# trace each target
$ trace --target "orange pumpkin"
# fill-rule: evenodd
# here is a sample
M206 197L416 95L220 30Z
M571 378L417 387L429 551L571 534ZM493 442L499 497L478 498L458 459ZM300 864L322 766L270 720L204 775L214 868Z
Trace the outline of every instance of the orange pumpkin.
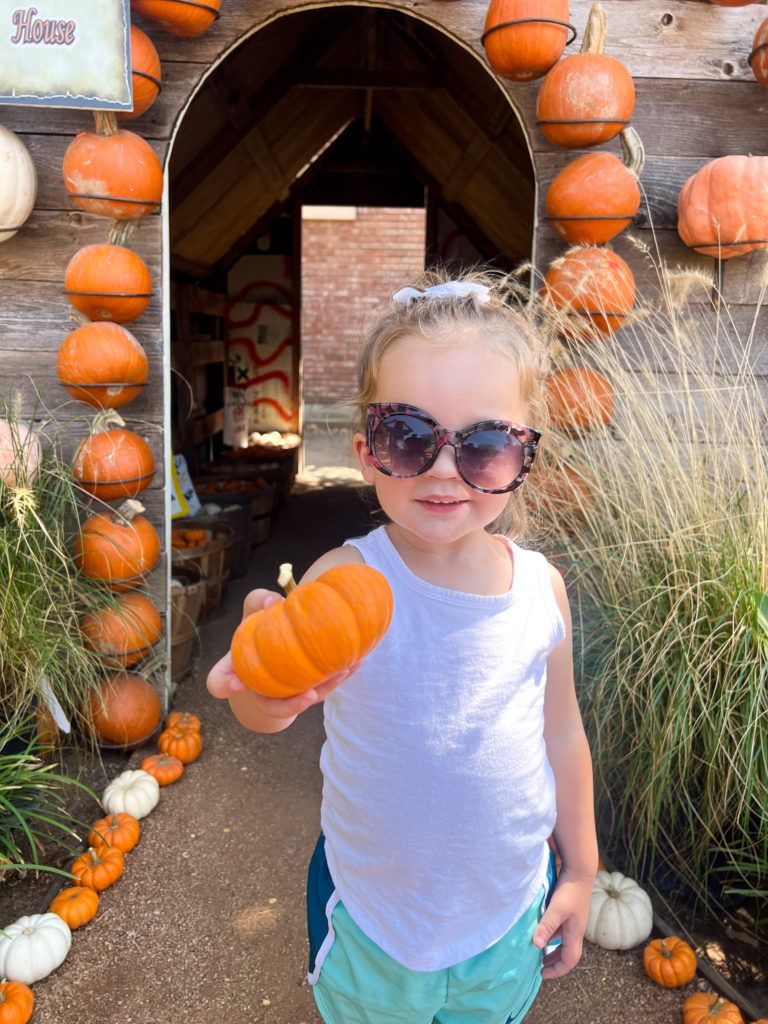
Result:
M755 35L752 46L752 50L749 56L749 62L756 80L763 88L768 88L768 17L760 25Z
M603 53L607 27L605 11L598 3L591 10L580 53L567 56L558 61L543 79L537 99L537 124L547 140L556 145L571 148L586 148L603 143L617 135L629 122L634 108L635 92L631 76L622 62Z
M113 605L107 604L96 610L85 613L80 619L80 627L85 639L86 646L100 655L107 664L123 667L131 666L146 656L162 634L162 623L158 609L144 594L128 592L118 596Z
M594 506L593 489L583 475L571 466L565 465L558 465L550 467L537 467L534 486L528 492L540 510L547 518L560 524L571 535L585 523L585 511Z
M672 988L679 987L691 981L696 974L697 960L694 950L687 942L675 936L653 939L644 949L644 968L649 977L663 987Z
M134 497L149 486L155 473L154 457L147 443L137 433L124 428L124 420L112 410L107 410L94 417L89 436L83 439L77 447L72 465L73 476L83 490L106 501L122 497Z
M176 711L170 713L167 717L165 724L167 728L175 728L184 730L201 731L201 721L196 715L185 712Z
M192 729L186 730L175 728L166 728L158 738L158 748L161 752L176 758L184 764L192 763L202 752L202 738L199 731Z
M617 331L634 306L636 290L634 276L625 261L613 251L596 246L576 246L554 261L546 274L541 291L543 309L557 312L561 331L567 336L583 341L592 341Z
M101 843L111 847L115 847L125 854L135 847L140 837L141 829L139 822L134 816L126 812L117 812L98 820L92 827L88 837L89 846L95 848Z
M26 1024L31 1018L34 1005L34 995L29 986L21 982L0 980L0 1024Z
M491 0L486 17L482 41L489 64L497 74L512 81L523 82L541 77L558 61L567 42L570 29L568 0Z
M124 855L119 849L102 844L96 849L90 848L74 860L69 872L74 875L79 885L85 886L99 892L107 888L120 878L124 871Z
M106 678L97 689L92 692L90 700L90 715L96 737L100 741L129 748L139 745L153 733L161 719L162 709L159 697L155 689L143 676L126 672L117 672Z
M162 165L149 143L135 133L118 128L113 114L98 111L94 114L98 131L80 133L72 140L64 154L62 169L65 188L76 205L90 213L118 220L132 220L148 215L157 209L161 201L163 186Z
M552 427L576 430L609 425L614 405L614 394L611 385L603 375L588 367L572 367L553 371L547 382L547 402Z
M374 568L359 562L332 567L315 580L301 584L289 593L285 600L250 615L239 625L232 640L231 653L235 670L242 682L259 693L274 697L286 697L303 691L360 660L376 646L389 627L393 609L392 592L384 576Z
M768 246L768 156L751 156L729 155L708 162L685 182L678 196L678 233L685 244L704 254L726 259Z
M161 63L156 48L146 33L135 25L131 25L130 33L133 105L131 111L117 111L118 119L133 119L144 113L153 103L159 93L161 86Z
M718 6L737 7L746 6L759 1L757 0L710 0L710 2Z
M696 993L685 1000L682 1008L684 1024L744 1024L743 1018L738 1008L734 1003L710 993Z
M184 764L179 758L168 753L152 754L141 762L141 769L153 776L161 787L171 784L179 779L183 773Z
M583 154L562 169L549 186L546 198L546 209L553 228L570 243L600 245L621 232L629 225L639 209L641 196L636 169L629 167L616 156L605 151Z
M92 920L97 912L99 904L99 897L96 890L82 885L77 885L62 889L54 898L48 908L49 912L57 914L68 925L71 930L75 930ZM1 1011L0 1013L0 1023L3 1019Z
M208 0L204 3L197 0L131 0L131 9L147 20L174 35L186 37L198 36L207 30L218 17L221 0Z
M135 319L145 311L151 298L152 282L148 268L140 256L127 247L110 243L86 245L76 252L70 260L65 272L65 291L74 307L92 320L125 323Z
M155 528L141 513L144 508L137 502L130 501L123 504L118 510L96 514L88 518L82 527L75 543L75 561L78 568L88 577L105 583L110 589L120 592L135 587L154 567L159 559L160 549L159 537Z
M128 330L116 323L94 322L79 327L66 336L59 349L57 364L58 376L65 389L73 398L95 407L114 407L126 404L138 395L148 376L148 360L144 348Z

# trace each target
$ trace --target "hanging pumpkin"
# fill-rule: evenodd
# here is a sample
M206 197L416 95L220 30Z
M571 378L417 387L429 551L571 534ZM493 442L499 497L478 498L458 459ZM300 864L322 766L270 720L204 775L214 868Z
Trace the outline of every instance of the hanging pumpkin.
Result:
M0 243L12 238L28 219L34 207L37 194L37 173L29 151L21 140L14 132L0 125Z
M727 155L708 162L685 182L678 196L678 232L684 243L698 252L718 258L727 259L768 246L768 156Z
M768 18L760 24L753 41L752 50L749 56L749 62L756 80L763 88L768 88Z
M159 724L162 712L161 702L156 690L143 676L126 672L118 672L111 675L90 695L90 716L95 734L98 740L130 749L141 744L152 734Z
M285 600L250 615L238 626L231 643L231 653L236 673L248 687L268 696L285 697L304 691L361 659L374 648L389 627L393 609L392 593L384 575L366 564L351 563L333 567L313 581L301 584L289 593Z
M542 77L560 58L565 45L575 37L575 30L570 29L568 0L491 0L486 17L482 42L490 65L497 74L512 81L523 82Z
M60 346L57 359L57 370L59 378L66 391L75 399L93 407L113 408L129 403L139 394L148 377L148 360L144 348L127 329L116 323L96 321L84 324L68 334Z
M133 119L146 112L156 99L161 87L161 63L156 48L146 33L135 25L131 25L130 30L131 63L132 73L132 91L133 105L131 111L118 111L115 115L120 119Z
M0 418L0 480L12 487L31 482L35 479L42 456L42 447L38 435L29 428L19 423L12 423Z
M126 323L140 316L146 309L151 298L152 284L150 273L141 257L126 246L105 243L85 246L76 252L69 262L65 272L65 292L74 307L92 320Z
M204 3L197 0L131 0L131 9L147 20L174 35L188 37L198 36L207 30L218 17L221 0L208 0Z
M128 130L118 129L114 113L98 111L94 114L97 128L95 132L82 132L69 144L63 159L63 180L68 193L76 205L90 213L118 220L131 220L148 215L159 207L163 188L163 173L161 164L153 149L143 138Z
M149 486L155 473L154 457L147 443L136 433L126 429L123 419L111 409L97 414L94 418L89 436L81 441L76 451L72 465L73 476L80 487L89 493L106 501L122 497L134 497Z
M141 828L137 819L132 815L126 812L119 812L110 814L94 823L88 837L88 845L97 849L100 843L118 848L124 854L130 852L137 844L141 834Z
M688 943L676 936L653 939L644 950L644 968L648 976L662 987L673 988L687 984L695 977L697 966L696 954Z
M88 577L104 583L113 591L121 592L134 587L153 569L159 560L160 550L159 538L155 527L141 514L144 510L140 503L128 500L116 511L110 511L93 515L83 524L75 544L75 561L78 568Z
M611 250L595 246L576 246L554 261L545 276L541 292L543 309L556 313L562 334L583 341L593 341L618 330L634 307L636 288L633 274L624 260Z
M162 634L162 623L158 609L145 595L132 591L118 595L114 604L107 604L96 610L85 613L79 623L87 647L97 653L108 664L125 668L135 664L147 655Z
M603 375L588 367L571 367L552 371L547 382L547 404L552 427L574 430L587 429L609 424L614 409L614 392L609 382Z
M641 196L638 180L644 161L644 151L638 134L630 127L621 132L626 162L606 151L587 153L577 158L561 170L549 186L546 198L546 210L553 227L568 243L602 245L627 227L639 209Z
M97 913L100 901L97 890L86 886L76 885L61 889L49 905L49 912L57 914L69 926L70 930L74 930L88 923ZM0 1024L2 1024L2 1014L0 1014Z
M568 148L586 148L603 143L617 135L629 122L634 108L635 92L631 76L622 62L603 53L607 26L606 12L600 4L594 4L591 10L580 53L564 57L547 73L541 85L537 100L537 124L549 142Z
M14 981L2 981L0 983L0 1024L26 1024L31 1018L34 1005L34 996L31 989L25 983Z
M166 728L158 738L158 748L160 752L168 754L178 759L184 764L192 763L202 752L202 738L200 732L196 730L186 730L174 728Z
M744 1024L744 1019L735 1003L711 993L696 993L685 1000L682 1008L684 1024Z
M162 753L151 755L143 760L140 767L155 778L161 787L171 784L176 781L182 776L184 769L184 764L179 758L168 753Z

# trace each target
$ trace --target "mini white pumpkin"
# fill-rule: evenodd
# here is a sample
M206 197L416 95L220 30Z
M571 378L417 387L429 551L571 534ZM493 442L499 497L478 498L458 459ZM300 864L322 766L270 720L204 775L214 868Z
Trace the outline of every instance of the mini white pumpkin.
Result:
M107 786L102 797L102 804L106 811L111 814L126 812L139 819L149 814L159 802L160 789L159 784L152 775L142 769L130 770L124 771Z
M634 880L618 872L598 870L591 895L585 938L606 949L629 949L646 940L652 931L653 915L651 900L646 891Z
M15 133L0 124L0 242L10 239L26 221L33 209L37 193L37 173L31 157L25 145Z
M45 977L59 966L67 956L71 945L71 930L61 917L52 912L22 917L12 924L5 926L0 936L0 977L29 985Z

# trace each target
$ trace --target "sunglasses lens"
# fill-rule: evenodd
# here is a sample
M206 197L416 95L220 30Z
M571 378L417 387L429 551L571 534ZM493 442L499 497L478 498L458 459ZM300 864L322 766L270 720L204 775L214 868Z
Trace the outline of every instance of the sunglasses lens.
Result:
M399 414L386 417L377 427L373 435L373 449L375 456L386 470L394 476L409 477L419 474L429 462L434 453L436 442L435 434L431 426L417 417L405 414Z
M464 439L459 454L460 468L467 481L474 486L486 490L497 490L507 488L522 472L524 457L524 449L518 438L499 429L477 430Z

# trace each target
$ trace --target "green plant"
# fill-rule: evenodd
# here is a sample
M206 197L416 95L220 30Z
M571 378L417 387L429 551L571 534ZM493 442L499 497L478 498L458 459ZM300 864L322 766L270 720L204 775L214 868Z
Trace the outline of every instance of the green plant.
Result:
M768 909L768 611L768 456L764 397L754 364L755 324L741 332L721 297L710 303L711 281L696 273L658 268L659 299L639 304L619 335L574 353L563 347L554 354L560 367L587 360L612 383L616 401L610 426L576 434L560 431L558 462L590 482L590 499L577 501L578 525L561 516L547 523L554 557L566 574L573 597L579 694L593 752L597 807L603 850L625 870L651 881L661 892L669 880L704 909L731 895L747 896L758 902L758 915Z

